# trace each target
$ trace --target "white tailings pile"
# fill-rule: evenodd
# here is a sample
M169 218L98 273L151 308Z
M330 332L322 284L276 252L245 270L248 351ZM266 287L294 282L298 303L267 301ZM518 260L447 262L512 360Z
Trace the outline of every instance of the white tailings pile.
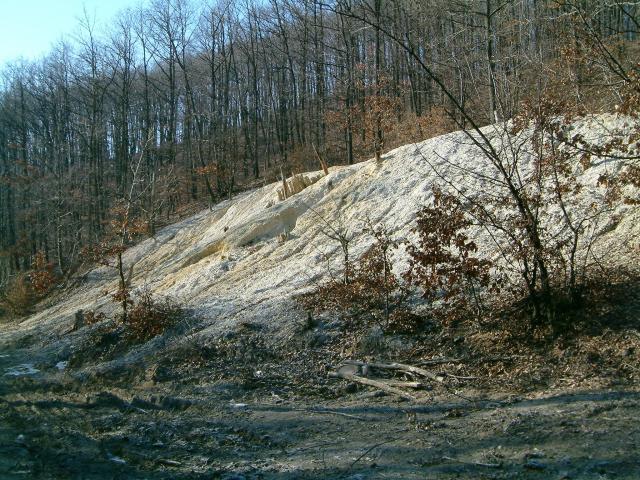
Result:
M465 186L470 195L479 189L491 189L497 175L488 161L461 131L395 149L385 155L380 166L373 160L347 167L334 167L326 177L322 172L306 174L308 187L283 201L279 199L280 182L243 194L163 230L126 252L124 261L131 274L133 288L147 287L157 294L170 296L194 311L203 335L224 331L243 321L263 323L280 331L302 315L290 298L327 277L327 256L331 257L334 270L340 266L339 244L325 235L326 223L346 227L355 237L351 245L352 257L362 253L371 240L361 234L365 221L383 225L401 239L409 236L418 209L430 200L432 185L439 180L432 167L458 186ZM105 310L115 308L105 290L114 291L116 287L115 271L104 266L91 271L84 285L58 305L31 317L18 325L0 327L0 342L29 333L42 336L44 345L55 337L63 341L82 332L63 335L71 328L76 310ZM599 241L600 249L609 249L609 257L630 258L640 232L637 208L621 205L600 227L608 233ZM596 159L586 172L576 165L576 172L584 186L578 203L586 207L601 194L596 182L602 174L615 172L621 166L615 161ZM606 129L625 128L623 118L601 116L575 125L578 130L597 137ZM489 126L483 132L495 139L497 148L511 149L515 143L502 140L502 126ZM473 175L453 166L450 162L470 168L484 176ZM400 248L395 266L401 271L405 254ZM481 248L486 251L492 247L479 231ZM547 213L551 226L560 212L553 209ZM528 171L528 155L520 155L523 170Z

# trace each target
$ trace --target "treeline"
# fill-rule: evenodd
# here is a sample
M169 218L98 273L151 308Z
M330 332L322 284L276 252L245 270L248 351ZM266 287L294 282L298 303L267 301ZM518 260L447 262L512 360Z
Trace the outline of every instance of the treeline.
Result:
M137 223L135 228L117 224L115 233L125 240L124 231L153 235L157 228L193 207L222 200L241 189L310 168L320 168L319 158L330 164L354 163L404 143L467 126L469 119L480 125L513 117L522 101L553 88L572 103L596 110L613 109L618 89L636 56L640 7L633 2L610 0L542 1L450 0L226 0L222 1L154 0L121 13L104 29L86 11L72 40L59 42L46 57L34 62L19 61L2 68L0 87L0 285L16 273L30 270L35 262L62 275L75 270L88 248L106 242L113 233L114 210L126 209L125 223Z

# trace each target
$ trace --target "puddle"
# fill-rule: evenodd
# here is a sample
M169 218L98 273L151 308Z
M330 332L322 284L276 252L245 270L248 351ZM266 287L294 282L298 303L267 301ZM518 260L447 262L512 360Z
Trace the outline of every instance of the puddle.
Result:
M66 368L68 364L68 361L61 361L57 363L56 363L55 367L60 371L64 371Z
M5 375L12 376L19 376L32 375L38 373L39 371L38 369L34 368L33 364L23 364L12 367L6 369Z

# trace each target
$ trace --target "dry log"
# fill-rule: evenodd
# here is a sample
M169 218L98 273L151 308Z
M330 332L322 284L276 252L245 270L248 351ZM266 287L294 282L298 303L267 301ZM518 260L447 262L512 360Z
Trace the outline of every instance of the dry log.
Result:
M339 372L333 372L328 375L337 378L341 378L365 385L371 386L411 401L418 401L417 397L407 393L384 382L377 380L370 379L347 373Z
M444 377L440 376L421 368L410 365L393 362L388 364L382 363L369 363L352 360L347 360L342 363L364 366L368 366L372 368L384 369L400 371L408 373L413 373L441 383L444 382Z
M419 382L403 381L394 380L390 380L384 379L384 383L390 386L401 388L405 388L420 389L425 387L424 383Z

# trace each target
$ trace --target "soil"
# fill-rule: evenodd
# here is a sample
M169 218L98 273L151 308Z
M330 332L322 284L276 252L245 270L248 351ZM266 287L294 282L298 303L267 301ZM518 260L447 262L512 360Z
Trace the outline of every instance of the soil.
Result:
M544 360L535 369L531 355L515 362L495 361L445 364L426 368L456 372L458 378L451 377L445 387L431 383L420 393L420 402L408 402L370 388L327 377L330 360L339 354L303 346L285 355L298 361L287 361L266 349L260 332L247 333L194 350L169 350L159 359L92 376L78 357L61 371L50 358L39 357L35 362L26 344L0 352L0 478L5 479L386 479L640 479L640 390L635 376L637 332L628 331L607 344L621 342L627 370L604 365L590 368L594 375L572 374L562 362L540 356L561 366L567 378L555 374L553 381L539 382ZM20 376L6 375L12 367L33 362ZM510 383L506 372L528 379L527 385ZM504 372L490 379L496 369Z

